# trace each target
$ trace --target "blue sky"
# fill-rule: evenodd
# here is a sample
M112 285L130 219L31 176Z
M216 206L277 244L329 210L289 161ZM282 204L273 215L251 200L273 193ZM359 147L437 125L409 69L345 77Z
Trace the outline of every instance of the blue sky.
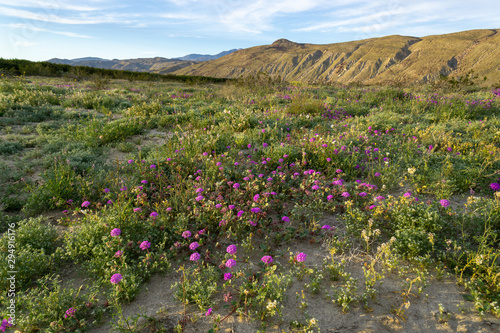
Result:
M500 1L471 0L446 0L442 1L420 0L407 1L399 0L235 0L83 0L79 1L63 0L0 0L0 57L25 59L38 61L53 58L75 58L92 56L110 59L122 59L159 56L169 58L181 56L191 53L212 54L235 48L244 48L272 43L275 39L286 38L296 42L326 44L397 34L418 37L476 29L500 28Z

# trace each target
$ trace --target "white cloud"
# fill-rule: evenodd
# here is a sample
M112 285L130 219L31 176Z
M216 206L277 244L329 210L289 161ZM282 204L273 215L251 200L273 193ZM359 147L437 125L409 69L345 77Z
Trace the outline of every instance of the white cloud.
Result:
M400 5L389 8L385 8L383 7L378 10L373 10L371 14L361 15L351 15L354 17L338 20L332 20L312 25L308 27L297 29L295 30L308 32L315 31L327 32L336 28L340 31L357 31L370 27L381 27L380 30L384 27L389 27L401 24L411 24L411 23L426 17L430 13L443 10L442 5L437 3L423 3L421 4L417 4L405 6Z
M196 14L190 13L163 13L165 14L160 14L159 17L168 19L179 20L189 21L192 20L199 20L208 19L208 17L203 15Z
M309 11L327 4L329 2L322 0L259 0L255 2L240 1L241 6L222 6L217 8L221 23L231 30L242 31L256 33L260 33L264 31L274 30L273 21L276 17Z
M47 1L41 0L17 0L14 4L12 0L0 0L0 5L5 5L19 7L25 7L40 8L54 10L60 10L83 11L94 11L101 10L103 7L99 7L80 5L75 5L66 3L60 0L54 0L56 1L51 0Z
M131 24L135 21L130 19L139 15L130 14L125 16L112 13L95 15L85 13L71 16L62 16L55 14L52 10L48 9L38 12L23 10L0 6L0 15L9 16L24 19L47 22L70 25L87 24L119 23Z
M201 39L206 38L206 37L199 35L181 34L176 34L170 33L165 35L167 36L165 37L172 38L194 38Z
M61 35L70 37L81 38L92 38L91 36L79 34L71 32L63 31L59 31L51 30L39 27L32 25L21 23L17 23L15 24L9 24L6 26L13 28L19 29L23 29L23 31L34 32L46 32L48 33Z

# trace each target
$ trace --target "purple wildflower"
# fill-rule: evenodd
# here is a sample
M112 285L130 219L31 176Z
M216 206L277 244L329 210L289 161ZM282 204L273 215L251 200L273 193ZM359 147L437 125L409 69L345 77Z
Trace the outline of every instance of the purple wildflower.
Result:
M85 208L89 206L90 206L91 203L88 201L84 201L81 206Z
M196 252L192 254L191 253L190 260L193 261L198 261L201 257L202 256L198 253Z
M117 273L117 274L112 275L110 281L112 284L116 284L120 282L122 279L123 278L122 275Z
M64 318L73 317L75 316L76 310L72 307L67 310L66 311L64 317Z
M120 235L121 234L121 230L118 228L114 228L116 229L113 229L110 233L111 236L116 237Z
M263 256L261 259L261 261L267 264L271 264L273 262L273 258L271 256L265 255L267 256Z
M232 273L228 272L229 273L225 273L224 276L224 280L226 280L226 281L231 279L232 277Z
M191 237L192 234L191 233L189 230L187 230L182 233L182 237L187 239L187 238Z
M193 242L189 245L189 249L193 251L197 249L200 245L198 242Z
M231 268L235 266L236 265L236 261L233 259L228 259L225 264L226 267Z
M448 200L444 199L443 199L439 201L440 205L445 208L449 206L449 204L450 204Z
M226 250L228 252L226 253L232 254L236 254L237 250L237 246L233 244L231 245L229 245Z
M307 256L308 255L302 252L296 255L296 260L299 262L304 262L306 260Z
M140 249L144 251L145 250L149 248L150 248L151 244L151 243L147 241L143 241L140 245Z

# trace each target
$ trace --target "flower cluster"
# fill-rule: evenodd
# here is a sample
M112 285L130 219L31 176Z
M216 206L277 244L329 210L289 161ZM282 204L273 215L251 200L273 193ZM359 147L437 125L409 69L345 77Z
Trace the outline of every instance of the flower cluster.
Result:
M117 273L117 274L112 275L110 281L113 284L118 284L122 279L123 278L121 274Z

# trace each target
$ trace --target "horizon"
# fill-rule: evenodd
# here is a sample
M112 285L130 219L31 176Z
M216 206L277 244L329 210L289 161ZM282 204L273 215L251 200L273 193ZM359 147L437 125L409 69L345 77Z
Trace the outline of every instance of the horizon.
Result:
M384 1L342 0L335 3L324 0L261 0L257 1L225 0L218 1L198 0L172 0L135 2L110 0L86 0L73 4L67 1L21 0L14 4L6 0L0 0L1 35L0 40L0 57L6 59L14 58L35 61L44 61L53 58L70 59L92 57L107 59L126 59L159 57L176 58L191 54L217 54L224 51L270 44L276 40L284 38L297 43L328 44L394 35L421 37L480 29L497 29L498 19L496 13L500 12L500 3L482 0L474 2L448 0L437 3L430 1L416 1L410 4L397 0Z

